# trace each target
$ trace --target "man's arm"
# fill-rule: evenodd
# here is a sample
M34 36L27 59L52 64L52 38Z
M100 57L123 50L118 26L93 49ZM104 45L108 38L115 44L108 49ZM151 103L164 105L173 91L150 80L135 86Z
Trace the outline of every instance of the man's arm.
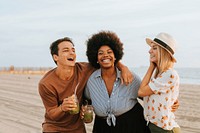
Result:
M128 68L128 67L123 64L120 62L117 63L117 67L121 72L122 85L124 82L126 86L127 85L132 82L134 77L133 76L131 72Z
M49 95L50 93L44 84L40 83L39 84L38 86L39 86L38 90L41 98L43 102L43 104L46 110L46 112L52 120L58 120L63 117L65 113L64 112L62 107L62 103L60 106L56 104L59 102L55 102L51 103L50 101L55 101L57 100L53 100L55 99ZM55 105L54 107L52 106Z

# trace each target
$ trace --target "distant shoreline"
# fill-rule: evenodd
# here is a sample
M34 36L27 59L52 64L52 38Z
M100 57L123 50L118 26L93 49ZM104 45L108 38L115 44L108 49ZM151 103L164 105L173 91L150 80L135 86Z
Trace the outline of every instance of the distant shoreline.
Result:
M43 75L50 70L54 68L55 67L17 67L12 66L8 67L0 67L0 74L22 74L39 75ZM183 84L193 84L200 85L200 68L176 68L177 71L179 75L180 79L180 83ZM146 67L133 67L135 68L129 67L130 70L134 72L141 78L143 78L144 74L146 73L147 69Z
M37 70L33 71L34 70L24 70L22 71L0 71L0 74L15 74L24 75L22 74L27 75L27 74L34 75L43 75L50 70L35 71Z
M44 74L53 68L51 67L17 67L11 66L9 67L2 67L0 70L0 74L27 74L42 75Z

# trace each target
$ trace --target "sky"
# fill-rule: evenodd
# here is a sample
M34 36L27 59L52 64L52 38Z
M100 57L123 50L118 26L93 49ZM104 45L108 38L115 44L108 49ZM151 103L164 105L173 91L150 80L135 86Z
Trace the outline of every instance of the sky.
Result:
M124 64L130 67L134 67L149 66L149 56L148 52L149 48L144 39L148 37L154 39L157 34L161 32L165 32L171 34L176 40L178 44L178 48L175 54L177 60L176 67L196 67L200 68L200 51L199 37L200 33L200 0L0 0L0 67L8 67L12 65L16 67L55 67L55 65L50 54L49 47L52 42L56 40L67 36L71 38L75 44L77 56L77 61L87 61L86 53L86 40L93 34L103 30L108 30L116 33L124 44L124 55L122 61Z

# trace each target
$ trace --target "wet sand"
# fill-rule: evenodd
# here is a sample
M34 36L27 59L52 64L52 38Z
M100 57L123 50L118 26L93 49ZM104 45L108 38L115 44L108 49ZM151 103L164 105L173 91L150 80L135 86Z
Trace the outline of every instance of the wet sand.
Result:
M25 74L27 75L9 74L0 74L0 133L42 133L41 123L43 122L44 108L42 102L38 93L38 89L37 85L39 80L41 79L42 75L33 75ZM180 106L178 110L175 114L176 114L176 118L178 122L182 129L182 133L199 133L200 131L200 85L181 84L180 89ZM87 132L91 133L93 123L89 124L86 124Z

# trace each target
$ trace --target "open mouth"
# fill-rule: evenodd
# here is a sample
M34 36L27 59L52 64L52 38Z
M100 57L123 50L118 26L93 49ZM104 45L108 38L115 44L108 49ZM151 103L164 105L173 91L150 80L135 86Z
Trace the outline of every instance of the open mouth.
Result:
M67 58L68 61L74 61L74 58L72 57Z
M155 55L150 55L150 59L151 58L155 57Z
M101 61L104 63L108 63L112 61L109 59L102 59Z

